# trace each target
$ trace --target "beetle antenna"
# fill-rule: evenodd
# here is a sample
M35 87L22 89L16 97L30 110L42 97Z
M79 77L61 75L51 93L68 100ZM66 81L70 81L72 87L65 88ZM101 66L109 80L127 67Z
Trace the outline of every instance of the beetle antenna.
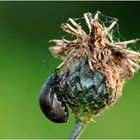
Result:
M57 71L60 69L57 68L56 67L54 71L52 67L52 66L47 63L48 62L44 60L41 60L44 64L48 64L46 65L49 70L53 73L56 73L57 75Z

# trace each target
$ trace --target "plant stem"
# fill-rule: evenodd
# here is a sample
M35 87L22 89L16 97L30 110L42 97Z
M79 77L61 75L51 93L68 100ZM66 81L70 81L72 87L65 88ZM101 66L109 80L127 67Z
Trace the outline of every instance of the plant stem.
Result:
M82 122L77 120L76 119L74 128L71 134L68 139L69 140L74 140L79 138L83 132L87 125L87 123L86 122Z

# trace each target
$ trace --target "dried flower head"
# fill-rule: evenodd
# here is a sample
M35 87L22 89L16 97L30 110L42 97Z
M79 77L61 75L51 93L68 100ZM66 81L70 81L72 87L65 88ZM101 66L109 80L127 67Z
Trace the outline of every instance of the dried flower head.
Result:
M77 137L86 124L93 120L95 116L102 112L107 108L113 104L119 98L122 93L122 88L126 80L133 77L134 73L140 68L140 53L129 49L127 44L133 44L139 39L135 39L127 41L122 41L116 40L113 33L114 29L117 24L117 19L113 19L111 24L107 26L101 21L100 17L101 13L98 11L94 16L90 13L85 13L84 16L85 21L88 27L89 33L87 33L83 30L81 25L71 18L69 18L67 23L62 24L62 29L69 34L77 38L73 40L68 40L64 39L58 40L50 40L57 45L50 48L51 51L54 56L58 56L65 55L66 57L62 63L58 67L61 72L61 77L60 86L63 92L62 93L63 99L72 110L75 116L76 121L76 125L75 129L70 137L72 139Z

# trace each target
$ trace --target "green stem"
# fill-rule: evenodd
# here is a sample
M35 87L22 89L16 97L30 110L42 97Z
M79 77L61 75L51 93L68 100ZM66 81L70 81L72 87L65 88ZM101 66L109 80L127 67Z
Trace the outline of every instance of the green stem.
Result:
M86 122L82 122L77 120L76 119L74 128L71 134L68 139L70 140L74 140L79 138L83 132L87 125L87 123Z

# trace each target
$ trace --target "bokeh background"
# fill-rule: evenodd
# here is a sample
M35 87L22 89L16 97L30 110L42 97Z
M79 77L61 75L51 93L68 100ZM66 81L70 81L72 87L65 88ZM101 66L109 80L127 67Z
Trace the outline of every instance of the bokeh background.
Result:
M60 37L66 34L61 30L60 25L70 17L82 17L84 12L90 12L94 13L98 10L106 15L118 18L119 20L120 31L127 40L140 37L140 2L74 2L44 2L0 2L0 138L43 138L52 139L60 138L58 139L67 138L72 130L74 124L74 120L71 113L69 121L65 124L56 124L46 119L39 108L38 99L40 90L43 84L51 73L47 66L40 61L45 59L54 69L62 61L53 57L48 49L48 47L53 44L48 43L49 40L55 38L62 38ZM91 138L140 138L140 72L135 74L135 77L127 82L123 90L123 95L119 101L109 110L96 119L96 123L90 123L89 125L81 137L86 139ZM140 42L139 41L134 49L140 49Z

